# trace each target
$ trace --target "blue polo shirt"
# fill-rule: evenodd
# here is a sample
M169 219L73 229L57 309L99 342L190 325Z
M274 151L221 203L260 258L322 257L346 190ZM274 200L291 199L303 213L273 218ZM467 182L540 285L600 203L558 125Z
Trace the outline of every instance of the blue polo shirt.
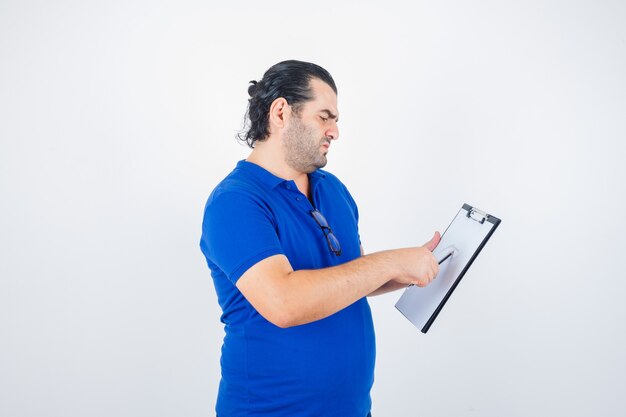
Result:
M320 170L309 174L312 202L298 190L295 183L275 176L258 165L241 160L235 168L212 192L206 205L200 246L207 260L222 311L221 321L226 325L221 360L222 373L216 408L219 417L253 416L292 417L365 417L371 408L370 390L374 379L375 339L370 308L365 298L324 319L308 324L282 329L265 320L245 298L234 284L251 266L268 257L279 254L286 255L294 270L324 268L348 262L360 256L357 206L345 186L333 174ZM309 212L315 208L322 212L341 245L342 255L336 256L330 249L322 231Z

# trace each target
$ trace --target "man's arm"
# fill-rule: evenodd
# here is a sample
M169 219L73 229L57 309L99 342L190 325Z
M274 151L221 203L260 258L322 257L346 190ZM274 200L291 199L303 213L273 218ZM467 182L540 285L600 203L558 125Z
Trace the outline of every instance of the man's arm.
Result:
M399 289L405 289L409 286L406 284L395 281L392 280L384 284L380 287L368 295L368 297L376 296L395 291Z
M407 284L401 283L393 280L387 282L377 289L371 293L366 296L370 297L375 296L395 291L399 289L407 288ZM360 247L361 255L362 256L366 255L365 254L362 244Z
M285 255L275 255L260 261L245 272L237 282L237 287L258 312L269 321L280 327L289 327L317 321L335 313L379 289L386 284L406 286L410 284L425 286L434 278L438 271L438 265L432 253L441 236L437 232L434 238L424 246L379 252L361 257L341 265L317 270L304 270L294 271Z

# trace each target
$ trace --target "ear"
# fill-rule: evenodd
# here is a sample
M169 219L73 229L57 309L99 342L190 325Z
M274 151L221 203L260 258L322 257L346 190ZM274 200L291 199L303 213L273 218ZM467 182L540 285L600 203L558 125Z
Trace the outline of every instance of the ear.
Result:
M291 109L288 103L285 98L279 97L273 101L270 107L269 114L269 122L270 130L276 129L280 129L284 128L286 120L289 116Z

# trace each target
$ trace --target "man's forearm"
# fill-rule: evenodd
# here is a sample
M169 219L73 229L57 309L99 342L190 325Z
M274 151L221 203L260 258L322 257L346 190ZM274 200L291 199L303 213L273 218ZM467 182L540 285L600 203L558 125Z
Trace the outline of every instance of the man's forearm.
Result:
M393 281L389 281L368 295L368 297L381 295L386 293L395 291L399 289L402 289L407 288L407 284L397 282L392 280Z
M368 297L380 295L400 289L407 287L407 284L401 283L392 280L387 282L377 289L371 293L367 295ZM362 245L360 247L361 256L365 256L365 252Z
M315 270L302 270L291 272L288 279L288 288L286 292L289 296L289 300L285 300L288 320L285 327L293 326L307 323L322 319L331 315L350 305L358 300L379 290L399 273L394 258L392 251L384 251L360 257L350 262L338 266Z

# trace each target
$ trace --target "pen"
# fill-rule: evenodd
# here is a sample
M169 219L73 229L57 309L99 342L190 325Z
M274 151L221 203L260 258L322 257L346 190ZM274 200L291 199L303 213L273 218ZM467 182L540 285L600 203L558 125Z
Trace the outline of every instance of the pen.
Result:
M449 258L453 256L454 251L452 251L446 255L443 259L440 259L442 260L438 262L439 264L440 265Z

